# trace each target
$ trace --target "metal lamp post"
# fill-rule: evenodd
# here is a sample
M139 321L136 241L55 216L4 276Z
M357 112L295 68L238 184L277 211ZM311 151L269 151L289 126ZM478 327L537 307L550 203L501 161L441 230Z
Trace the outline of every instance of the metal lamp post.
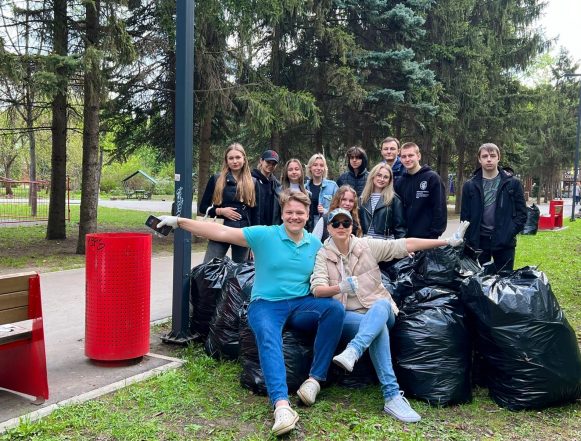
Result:
M175 194L176 216L191 218L192 212L192 177L194 93L193 77L194 73L194 0L178 0L176 4L176 76L175 99L176 104L175 121ZM191 260L191 233L181 229L176 229L174 236L173 284L172 321L172 331L161 339L166 343L186 344L193 339L189 327L189 304Z

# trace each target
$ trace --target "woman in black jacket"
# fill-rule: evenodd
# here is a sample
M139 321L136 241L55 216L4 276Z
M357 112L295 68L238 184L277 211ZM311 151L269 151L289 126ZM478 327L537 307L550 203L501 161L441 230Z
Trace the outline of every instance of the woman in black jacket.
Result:
M242 228L256 224L256 184L251 175L249 164L244 148L238 143L233 143L225 151L222 169L220 173L212 176L207 185L199 205L199 212L210 217L216 217L224 220L224 225L231 227ZM232 260L236 262L244 262L248 257L248 248L221 242L209 240L207 249L204 259L204 264L216 257L224 257L231 246L232 248Z
M361 196L360 213L361 227L364 235L377 238L390 239L397 239L405 237L407 229L406 228L403 213L403 206L399 197L395 194L393 186L393 174L391 169L386 163L380 163L373 168L369 174L367 181Z

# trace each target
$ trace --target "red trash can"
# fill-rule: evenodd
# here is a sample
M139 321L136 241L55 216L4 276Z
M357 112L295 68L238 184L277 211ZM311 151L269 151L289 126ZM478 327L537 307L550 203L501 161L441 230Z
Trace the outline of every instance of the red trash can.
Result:
M151 235L146 233L99 233L86 235L86 303L85 326L85 355L91 359L104 361L115 360L127 360L143 356L149 352L150 322L151 241Z

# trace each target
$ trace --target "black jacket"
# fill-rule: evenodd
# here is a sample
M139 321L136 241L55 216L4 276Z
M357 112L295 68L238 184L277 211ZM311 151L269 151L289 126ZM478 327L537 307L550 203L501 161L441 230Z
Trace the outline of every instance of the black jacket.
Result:
M363 171L356 175L355 172L351 166L349 160L347 160L348 164L348 171L344 173L338 178L336 182L339 187L343 185L349 185L355 189L357 196L361 195L366 183L367 177L369 173L367 169L368 159L366 155L363 155L362 159L362 163L360 169Z
M495 222L493 233L491 239L493 249L512 248L516 246L516 236L523 228L527 218L527 211L523 188L519 180L504 170L499 169L501 179L496 197ZM480 233L482 217L484 208L482 179L482 170L480 167L468 181L464 183L462 190L462 198L460 219L471 221L465 235L465 242L474 249L480 249Z
M256 199L257 199L257 225L273 225L278 224L278 217L280 217L279 195L282 190L281 184L275 176L271 175L270 179L263 175L258 169L254 169L251 174L256 180L258 191Z
M386 238L393 238L397 239L405 237L407 231L403 214L403 206L399 197L395 195L390 205L386 206L382 198L380 198L372 215L371 204L371 199L360 206L359 213L362 231L365 236L368 232L370 227L373 223L375 234L380 235Z
M395 189L403 203L404 217L407 228L406 237L429 238L437 238L445 231L447 224L447 211L445 187L439 175L428 166L424 164L418 172L412 175L405 172L395 183Z
M222 204L217 206L212 206L212 200L215 187L219 174L215 174L210 178L206 187L198 208L199 213L203 215L207 212L210 217L216 217L216 212L216 208L232 207L236 209L242 216L241 220L235 221L225 218L221 216L217 216L219 218L224 219L224 225L240 228L253 225L257 225L257 207L250 207L237 199L236 197L237 181L229 171L226 177L226 184L223 191L222 198ZM257 183L255 181L255 191L258 193Z

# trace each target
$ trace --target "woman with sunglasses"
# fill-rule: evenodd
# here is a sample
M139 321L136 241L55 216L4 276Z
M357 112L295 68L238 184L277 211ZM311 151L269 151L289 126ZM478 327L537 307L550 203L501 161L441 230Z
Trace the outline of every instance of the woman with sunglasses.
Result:
M388 164L380 163L373 168L368 176L367 181L361 196L361 204L360 211L361 227L364 235L377 238L390 239L397 239L405 237L407 231L403 214L403 204L395 192L393 182L393 173Z
M358 237L362 236L360 225L359 214L358 199L356 191L349 185L342 185L334 195L329 208L330 212L337 208L342 208L350 212L353 219L353 234ZM328 220L328 215L323 215L319 220L313 229L312 234L317 237L323 242L329 237L327 228Z
M453 236L446 239L428 239L406 238L394 240L386 240L367 237L359 238L352 235L353 218L348 211L338 208L329 213L328 229L330 237L317 253L314 271L311 277L311 291L315 297L333 297L344 305L346 312L343 324L341 338L350 342L343 352L332 359L334 363L351 372L355 363L367 348L377 374L385 401L384 411L399 420L410 423L419 421L421 417L414 411L399 389L392 365L388 329L394 325L396 316L399 311L386 288L381 284L381 275L378 262L406 257L412 252L448 245L457 246L462 244L468 222L462 222Z
M225 151L221 173L211 176L199 205L199 212L210 217L217 217L224 220L224 225L237 228L241 228L257 224L256 207L256 197L257 193L255 180L252 178L249 163L244 149L240 143L232 143ZM243 262L248 258L249 248L232 244L210 240L204 258L204 263L208 262L214 258L225 256L229 248L232 247L232 261L239 263Z

